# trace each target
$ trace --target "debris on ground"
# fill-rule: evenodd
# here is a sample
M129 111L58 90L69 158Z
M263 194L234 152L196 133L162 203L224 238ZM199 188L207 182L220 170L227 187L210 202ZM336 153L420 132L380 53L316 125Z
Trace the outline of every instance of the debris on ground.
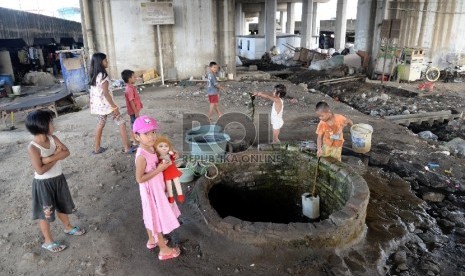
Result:
M437 140L438 138L439 137L430 131L423 131L416 134L422 139L427 140Z
M457 156L461 157L465 157L465 140L457 137L450 141L445 144L450 150L451 154Z

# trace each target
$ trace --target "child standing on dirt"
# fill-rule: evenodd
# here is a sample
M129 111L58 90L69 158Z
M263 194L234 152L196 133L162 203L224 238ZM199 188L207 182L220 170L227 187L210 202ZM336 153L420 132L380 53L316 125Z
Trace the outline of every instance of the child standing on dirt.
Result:
M254 93L254 95L260 97L273 101L271 113L271 123L273 130L273 143L280 143L279 136L280 130L284 123L283 118L283 99L286 94L286 87L282 84L277 84L274 88L272 95L270 95L260 92Z
M347 118L342 115L332 113L329 106L326 102L319 102L316 106L316 113L320 120L320 121L317 127L316 134L318 135L317 142L317 157L331 157L341 161L342 146L344 142L343 135L343 130L346 125L353 126L353 121Z
M25 124L27 129L34 136L33 140L28 147L28 152L35 174L32 186L32 196L33 220L39 219L39 226L45 240L41 247L49 251L56 253L64 250L67 246L53 240L50 230L50 222L55 221L55 210L64 227L64 232L69 235L79 236L85 234L85 230L70 224L68 214L72 214L75 206L70 193L67 182L62 172L61 160L67 158L70 154L68 149L57 137L53 135L54 129L51 112L41 110L31 112L27 117Z
M212 61L209 65L210 72L207 75L207 92L209 100L210 106L208 114L208 119L211 120L211 117L214 111L217 113L218 117L221 117L222 113L220 112L218 108L219 98L219 91L223 89L223 87L219 85L217 80L216 73L217 73L219 68L217 64L217 63Z
M120 133L123 144L123 153L133 153L136 148L129 145L125 122L120 113L119 108L114 101L113 94L109 84L110 80L106 70L108 66L108 61L105 54L101 53L95 53L92 57L90 69L91 72L89 85L91 85L90 92L90 108L91 114L97 114L97 126L95 132L95 142L93 154L99 154L105 152L106 148L100 146L102 133L108 117L112 118L115 123L119 128Z
M130 117L131 126L132 126L136 118L140 116L140 112L143 106L136 88L134 85L136 79L134 71L128 70L123 70L121 74L122 79L126 83L125 92L125 99L127 108L127 112ZM133 132L131 132L131 138L134 143L136 142Z
M154 118L147 116L140 116L134 122L133 129L136 139L139 143L139 147L136 153L136 170L135 174L136 180L139 184L140 193L142 205L144 224L146 228L148 236L146 247L150 250L154 249L157 245L161 248L158 256L159 260L165 260L178 257L181 253L179 247L169 247L163 235L169 233L180 226L177 218L181 215L176 203L169 203L165 191L165 184L162 172L168 168L171 164L171 160L165 161L159 160L154 146L157 138L156 131L159 129L158 124Z

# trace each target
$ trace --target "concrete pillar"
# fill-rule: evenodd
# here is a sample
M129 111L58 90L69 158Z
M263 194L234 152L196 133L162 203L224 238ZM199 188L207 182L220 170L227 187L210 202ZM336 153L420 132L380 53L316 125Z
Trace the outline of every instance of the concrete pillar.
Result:
M295 26L295 3L287 3L287 20L286 29L286 33L293 34L294 34Z
M91 20L92 16L91 12L89 8L89 1L87 0L80 0L80 5L82 12L81 11L82 28L84 44L85 49L88 51L89 57L90 57L94 54L95 50L94 37L93 25Z
M275 28L276 20L277 0L266 0L265 4L266 16L266 17L265 50L267 52L269 52L271 48L272 47L276 45L276 26Z
M371 52L371 45L373 41L373 36L372 38L374 23L374 14L377 12L372 8L376 9L376 4L371 0L358 0L357 11L357 17L355 31L355 39L354 48L358 50L365 51L369 53Z
M234 16L231 16L235 7L237 10L237 5L235 5L235 0L219 0L217 6L218 30L219 56L219 65L227 65L228 73L236 74L235 57L236 53L235 52L236 39L235 38L235 25ZM241 24L243 27L244 25L242 22Z
M311 48L312 32L312 26L313 4L313 0L303 0L302 5L302 18L301 39L301 47L304 47L309 49Z
M261 9L259 13L258 32L259 35L265 35L266 25L266 16L265 7L265 3L260 3Z
M236 35L243 35L244 33L244 29L243 31L244 26L243 21L244 21L242 7L242 3L236 3L235 6L235 25Z
M378 2L372 3L377 6L376 7L376 11L374 21L373 23L374 27L372 35L373 35L373 42L371 46L371 61L369 67L369 71L374 74L374 67L376 63L378 53L381 41L380 32L381 34L381 26L384 19L386 18L387 14L387 4L388 0L380 0L380 2Z
M281 27L281 33L285 33L285 25L283 24L284 18L284 12L282 11L280 11L280 19L279 23Z
M103 5L104 22L105 26L105 30L107 41L107 45L106 50L107 58L109 62L109 72L110 76L119 76L119 73L117 69L117 60L115 51L114 30L113 26L112 19L111 5L110 0L104 0Z
M319 4L318 2L314 2L313 5L312 24L312 35L313 37L311 38L312 44L312 48L318 48L319 46L319 39L320 25L320 21L318 17L318 8Z
M334 47L337 51L345 48L346 27L347 21L347 0L338 0L337 3L336 17L335 36L335 45Z

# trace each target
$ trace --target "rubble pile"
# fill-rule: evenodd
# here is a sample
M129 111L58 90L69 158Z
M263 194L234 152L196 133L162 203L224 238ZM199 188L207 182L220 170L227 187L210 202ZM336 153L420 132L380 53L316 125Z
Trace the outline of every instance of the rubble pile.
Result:
M294 56L293 52L288 49L286 49L283 53L276 55L272 55L271 58L271 62L275 64L282 65L289 67L296 66L300 65L300 63L292 58L294 58Z
M54 83L59 83L53 75L47 72L28 72L24 77L22 83L26 85L39 86L48 86L56 84Z
M461 113L457 110L463 110L465 106L465 102L460 98L453 95L441 94L427 94L420 96L414 93L399 89L390 87L383 87L372 84L368 84L360 82L351 82L337 85L325 86L319 88L334 99L345 103L366 114L376 117L381 117L397 115L405 115L439 111L450 110L454 113ZM457 136L465 139L465 123L463 119L456 119L445 124L430 126L410 126L416 133L425 130L430 130L443 141L449 141Z

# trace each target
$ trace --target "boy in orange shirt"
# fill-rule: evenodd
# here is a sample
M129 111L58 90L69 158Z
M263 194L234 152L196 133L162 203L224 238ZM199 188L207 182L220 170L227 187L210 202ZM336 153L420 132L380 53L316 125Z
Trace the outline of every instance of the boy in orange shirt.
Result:
M343 136L343 130L346 125L353 126L353 121L347 118L342 115L332 113L329 106L326 102L319 102L316 106L316 113L320 120L320 121L317 127L316 134L318 135L317 142L317 157L331 157L341 161L342 146L344 141Z
M127 107L127 112L130 117L131 125L132 126L136 118L140 116L140 111L143 106L136 88L134 85L136 78L134 71L128 70L123 70L121 74L122 79L126 83L125 94L126 105ZM132 136L131 137L132 142L136 144L136 140L134 136L133 132L131 132Z

